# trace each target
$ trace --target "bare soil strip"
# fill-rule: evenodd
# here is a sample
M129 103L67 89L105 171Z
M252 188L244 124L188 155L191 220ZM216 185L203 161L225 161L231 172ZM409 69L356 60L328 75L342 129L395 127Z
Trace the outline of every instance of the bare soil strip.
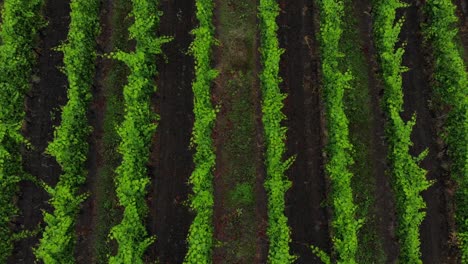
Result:
M448 174L442 169L440 159L438 158L440 150L437 144L437 138L435 114L431 110L429 104L433 93L429 82L431 73L426 69L430 69L424 59L427 55L424 49L420 24L423 20L420 2L410 0L411 6L404 9L406 20L402 28L401 39L407 43L406 50L402 63L411 70L403 74L403 90L405 97L405 109L403 116L407 121L414 112L417 116L417 121L413 129L412 140L414 145L411 151L413 155L417 155L428 147L429 155L422 161L421 166L428 171L427 178L436 182L422 194L427 205L425 220L421 223L420 232L422 259L424 263L454 263L448 254L448 244L449 238L447 202L445 193Z
M287 138L287 156L297 155L296 160L286 173L293 184L287 195L286 203L287 207L286 213L292 232L291 252L299 256L298 263L319 263L318 259L312 253L310 245L317 246L330 253L330 241L327 212L323 205L326 198L326 185L323 165L322 148L323 130L321 116L320 82L318 74L319 60L318 42L316 36L318 28L317 6L315 6L315 1L292 1L280 0L281 11L278 22L280 26L279 33L280 47L285 49L280 66L280 75L283 79L282 90L289 95L285 102L286 125L288 129Z
M57 181L61 171L55 159L43 153L53 137L53 126L60 124L60 107L66 103L66 93L67 81L65 75L57 68L62 65L63 53L52 50L65 40L68 32L70 10L68 1L56 0L47 0L44 9L44 16L50 24L40 32L40 39L39 46L36 51L39 55L39 59L33 79L33 85L26 99L25 105L26 111L26 120L23 133L33 147L23 151L23 165L26 172L51 185L55 185ZM29 181L25 181L20 184L20 194L18 198L18 204L21 214L18 220L18 230L25 229L33 230L43 221L42 209L50 210L47 202L50 197L42 188ZM38 242L40 235L17 242L10 263L34 263L35 259L32 250Z
M174 37L173 41L163 47L164 54L167 58L167 62L161 59L158 65L158 71L157 92L152 101L153 108L160 116L156 134L153 140L150 171L153 182L149 197L149 206L150 210L149 229L151 234L156 236L156 242L150 246L148 254L149 260L153 261L157 259L161 263L182 263L187 250L186 241L188 230L193 218L185 204L190 188L187 184L190 175L193 169L192 152L189 148L191 134L193 123L193 97L191 85L194 75L194 64L192 56L186 53L193 39L189 32L196 27L195 21L195 4L193 0L187 1L167 1L160 1L160 9L163 13L160 23L158 34Z

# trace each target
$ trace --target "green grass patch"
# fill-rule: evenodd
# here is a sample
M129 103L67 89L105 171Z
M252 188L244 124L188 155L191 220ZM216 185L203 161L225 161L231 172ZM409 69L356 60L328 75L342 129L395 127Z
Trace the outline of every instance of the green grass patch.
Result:
M118 204L115 189L114 181L115 175L114 171L121 162L121 156L117 151L118 145L120 141L116 130L117 124L121 123L123 119L123 104L122 89L126 82L126 77L128 74L128 70L122 62L113 62L108 76L104 81L104 95L106 98L106 105L103 123L103 141L102 148L103 166L98 169L98 175L96 192L97 222L95 229L95 238L93 241L94 254L96 263L103 264L108 263L108 257L112 252L114 247L111 242L108 236L111 227L116 225L121 218L122 212L118 208ZM130 20L127 16L132 4L125 0L117 0L113 7L112 27L113 32L110 40L114 49L129 49L127 28L130 26Z
M219 15L218 36L222 53L218 59L223 89L220 99L221 111L227 111L218 119L217 130L223 133L220 137L224 138L223 146L219 146L225 174L221 175L223 184L228 187L225 208L227 220L225 231L230 237L225 241L219 241L225 256L224 263L254 263L256 255L255 242L257 238L258 219L256 215L254 186L256 182L256 143L255 113L253 93L255 82L255 60L256 45L255 41L256 31L256 15L257 7L255 1L229 1L219 1Z
M364 219L364 223L358 233L358 238L360 245L357 250L356 261L359 263L385 263L385 254L383 250L382 238L377 235L377 225L374 213L375 199L374 195L376 186L373 164L365 161L372 160L371 154L368 148L372 145L374 118L374 114L371 109L371 99L370 89L374 88L369 86L368 71L371 66L367 64L364 53L362 49L364 40L360 36L358 21L357 16L362 10L356 10L352 0L345 0L345 14L351 14L344 16L343 30L343 36L340 44L340 48L346 56L343 60L342 67L343 71L348 69L352 72L354 79L350 81L350 88L344 96L345 112L349 119L350 137L351 143L354 147L352 155L355 162L350 168L354 175L352 179L352 188L354 191L354 201L358 207L356 213L358 219Z

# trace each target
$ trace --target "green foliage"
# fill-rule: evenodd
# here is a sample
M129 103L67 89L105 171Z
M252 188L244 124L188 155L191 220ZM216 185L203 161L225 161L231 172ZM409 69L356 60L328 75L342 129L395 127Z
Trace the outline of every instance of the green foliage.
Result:
M320 36L323 80L328 134L328 145L326 150L328 159L326 166L326 171L331 181L331 198L333 206L333 218L332 222L333 234L332 240L338 263L356 263L356 254L358 246L357 234L363 220L356 220L356 206L353 201L353 193L351 185L352 174L349 169L353 162L351 154L352 146L349 140L349 134L348 119L344 111L343 99L345 90L349 87L349 82L353 78L349 71L344 73L339 71L339 62L342 55L339 50L339 45L343 31L343 27L344 3L340 0L321 0L320 5L321 22L320 27ZM325 252L319 251L321 256Z
M87 196L78 193L79 187L86 181L86 173L85 164L88 152L87 138L91 130L88 124L86 113L91 97L90 91L94 75L94 70L96 38L99 31L99 0L73 0L71 4L71 19L67 42L58 49L64 53L64 70L69 84L67 104L63 107L60 126L56 128L53 141L48 145L47 152L55 157L63 172L56 186L52 187L47 186L46 190L51 196L50 203L53 209L52 213L44 212L45 230L37 248L34 252L37 258L47 264L52 263L74 263L75 227L75 220L81 204Z
M375 0L375 15L374 32L383 72L383 78L385 86L384 99L384 108L388 118L386 129L389 146L389 159L391 163L391 172L393 179L393 185L397 199L398 228L397 233L401 247L400 256L400 263L422 263L420 256L420 250L419 227L425 215L424 209L426 205L420 193L427 189L431 184L426 178L426 171L418 166L419 161L425 157L427 150L417 157L413 157L408 153L412 144L410 136L416 120L415 115L408 123L402 119L400 114L403 110L402 72L408 70L401 65L404 52L404 47L395 48L404 19L403 18L395 22L396 9L407 6L398 0Z
M452 178L457 182L456 200L456 216L459 241L462 254L462 263L468 263L468 78L462 56L457 48L457 42L454 40L458 32L456 28L458 20L455 14L456 7L451 1L443 0L426 0L425 12L428 14L429 19L424 31L426 38L431 44L433 49L434 63L435 68L434 75L435 83L434 88L437 95L441 97L442 103L450 108L450 112L446 122L445 139L448 146L448 151L452 162L451 169Z
M287 129L280 124L286 118L282 112L283 104L286 95L282 94L279 87L280 77L278 77L280 57L283 52L279 47L277 36L277 31L278 27L276 20L279 13L279 7L276 0L260 0L259 13L261 37L260 36L261 45L260 49L263 69L260 74L260 79L262 90L262 111L263 115L262 119L265 132L266 151L265 158L267 177L264 185L268 195L268 224L267 233L269 240L269 245L268 262L273 264L278 263L290 263L296 258L289 253L290 229L287 224L287 218L284 213L285 207L285 193L291 187L291 182L286 179L284 173L293 161L293 157L285 161L283 159L285 151L285 142Z
M23 173L21 165L22 161L20 153L20 147L26 141L20 133L25 114L24 107L24 96L31 86L29 82L36 59L33 50L38 30L45 24L40 15L40 11L43 4L43 0L3 0L2 21L0 36L1 40L0 51L0 263L5 263L13 248L13 235L10 229L10 221L18 214L18 210L12 201L17 189L18 182L23 179Z
M111 229L110 237L116 240L118 245L117 255L110 257L109 263L143 263L143 255L148 246L155 241L155 237L148 237L147 231L143 221L148 212L145 197L150 180L148 176L146 167L149 157L149 148L152 136L156 128L157 116L150 110L150 97L156 88L153 82L154 77L157 73L155 63L155 55L162 53L161 46L171 40L167 37L156 37L155 32L158 26L160 13L157 9L157 0L132 0L132 15L134 19L134 23L129 29L130 38L136 40L136 50L132 52L117 51L109 56L125 63L129 67L130 71L127 84L124 88L125 113L124 120L117 130L121 140L119 147L119 151L122 156L122 164L117 168L116 191L120 204L124 209L122 222Z
M329 255L325 252L319 248L314 246L311 246L311 249L313 253L314 254L325 264L330 264L332 263Z
M212 223L214 199L212 182L213 178L213 172L216 160L212 138L211 139L212 130L216 116L216 111L211 103L210 88L212 82L216 77L218 73L211 66L211 56L212 48L215 43L214 32L214 28L212 23L213 13L213 4L212 0L197 0L196 5L197 9L196 16L199 22L198 28L194 29L193 33L195 37L191 47L191 51L195 59L195 79L192 85L194 97L194 108L195 120L192 135L192 144L195 148L194 160L195 168L190 178L189 182L192 186L193 190L190 207L196 214L194 219L190 227L187 239L188 245L188 251L185 257L184 263L211 263L211 255L213 244L213 228Z

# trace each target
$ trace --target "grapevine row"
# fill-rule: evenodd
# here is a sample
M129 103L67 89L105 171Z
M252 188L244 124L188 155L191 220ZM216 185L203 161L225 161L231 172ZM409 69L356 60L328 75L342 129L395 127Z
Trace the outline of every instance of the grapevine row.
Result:
M123 62L129 67L130 71L128 82L123 89L125 108L124 120L117 128L121 141L119 145L119 152L122 156L122 162L116 171L116 192L120 205L124 208L122 221L111 229L110 237L116 240L118 245L117 254L109 258L109 263L128 263L143 264L143 255L148 246L154 242L155 238L149 237L144 223L144 219L148 212L145 198L150 180L148 176L146 166L149 159L149 148L152 136L156 129L157 116L150 109L150 95L156 91L153 80L157 72L155 62L155 55L162 53L161 45L170 41L168 37L156 37L155 33L159 22L160 13L157 8L157 0L132 0L132 8L131 15L134 19L134 24L129 28L130 38L136 41L136 49L132 52L117 51L110 56Z
M435 67L434 77L435 81L435 91L439 96L444 104L450 107L450 112L446 122L445 139L448 146L448 151L452 162L451 171L452 177L457 184L456 199L456 217L458 229L457 231L462 255L462 263L468 263L468 78L463 60L455 41L455 37L458 33L456 28L458 19L455 14L455 6L452 1L442 0L427 0L425 10L429 18L428 24L425 30L426 36L432 45Z
M44 219L46 226L38 247L34 252L37 258L46 263L74 263L75 227L75 221L80 205L87 196L78 194L78 189L86 181L86 171L85 164L88 152L87 138L91 130L88 124L87 115L87 110L91 97L91 89L94 73L96 53L96 38L99 31L99 0L74 0L70 3L71 9L71 19L67 42L59 48L64 53L64 70L69 84L67 105L63 106L60 126L56 128L53 141L48 145L47 152L55 157L63 172L55 187L46 186L46 190L51 196L50 203L53 209L53 213L44 212Z
M36 57L33 52L34 44L36 40L38 31L45 23L39 14L43 4L43 0L3 0L2 23L0 33L1 42L0 49L0 263L5 263L13 248L13 236L10 226L11 220L18 214L18 210L12 201L18 189L17 183L23 178L22 161L19 147L26 142L20 132L25 114L24 107L24 98L30 87L30 78L32 74L32 69L36 61Z
M326 171L331 180L331 201L333 205L333 218L332 222L333 234L332 239L337 263L356 263L356 254L358 247L357 233L362 221L355 219L356 206L353 201L353 192L351 186L352 173L348 170L353 161L351 155L352 145L349 140L348 119L344 111L343 98L352 76L350 72L343 73L338 70L340 58L344 56L339 50L339 43L343 32L342 28L344 11L344 4L342 0L320 0L320 7L320 36L323 80L328 138ZM330 263L330 258L314 247L315 252L320 256L325 263Z
M420 193L427 189L430 185L426 178L426 171L419 167L419 163L426 155L427 151L422 152L418 157L414 157L409 154L409 150L412 145L411 136L412 128L416 121L415 114L409 122L404 121L400 115L403 109L402 73L407 70L402 64L402 57L404 53L404 46L395 49L404 19L396 20L396 10L407 5L397 0L375 0L374 32L376 39L376 44L380 57L385 88L384 95L384 109L388 118L386 126L387 138L389 145L388 157L391 163L391 174L393 178L393 185L397 199L396 203L398 218L397 234L400 244L400 263L422 263L420 256L420 248L419 227L425 215L424 209L426 205Z
M187 239L188 245L188 252L185 258L185 263L211 263L211 255L213 243L213 228L212 223L214 199L213 188L213 171L215 166L216 158L214 150L213 141L211 137L213 125L216 118L216 112L211 102L210 89L212 82L217 77L217 72L211 66L211 58L212 48L215 43L214 32L214 27L212 23L214 6L212 0L197 0L196 5L197 9L196 16L199 22L199 26L192 31L195 37L191 47L191 51L195 59L195 79L192 85L194 97L194 110L195 120L192 135L191 143L195 148L194 160L195 168L191 176L189 181L193 188L193 195L191 201L191 208L196 214L196 215L190 227Z
M262 90L262 119L265 132L266 152L265 159L267 177L264 184L268 197L268 224L267 233L269 240L268 262L273 264L280 263L291 263L295 258L289 254L290 230L287 224L287 218L284 213L285 207L285 193L291 187L291 182L286 179L284 173L293 161L291 158L285 161L283 159L285 151L286 128L280 124L286 118L282 112L283 102L286 96L281 93L279 86L280 81L279 72L279 67L280 57L283 52L279 47L277 35L278 26L276 20L279 13L279 7L276 0L260 0L259 11L261 38L260 36L261 44L260 50L263 69L260 74L260 79Z

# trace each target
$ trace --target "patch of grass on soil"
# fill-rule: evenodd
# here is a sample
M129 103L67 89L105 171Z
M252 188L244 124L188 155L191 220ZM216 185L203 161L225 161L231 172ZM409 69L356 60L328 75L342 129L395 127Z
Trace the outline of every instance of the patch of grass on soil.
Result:
M97 223L95 231L94 252L97 263L108 263L108 256L112 253L114 246L108 237L111 227L116 225L121 217L121 213L118 207L118 202L116 197L114 180L116 167L120 164L121 157L117 150L119 143L119 137L116 130L116 126L123 120L123 111L124 107L123 100L122 89L126 82L126 77L128 74L128 70L124 64L120 62L113 62L109 73L104 81L104 94L106 101L103 129L103 138L102 149L103 165L98 170L98 176L96 192ZM120 49L124 50L128 48L128 34L127 29L130 24L128 14L131 9L131 1L117 0L112 7L114 8L111 26L113 30L111 38L111 42L114 50Z
M345 10L344 23L344 30L341 44L341 51L346 55L343 60L342 66L346 69L350 70L355 78L350 83L351 89L346 92L345 97L345 110L350 122L349 126L350 130L350 140L354 147L352 155L355 163L351 168L354 175L352 182L352 186L354 194L354 200L358 207L357 211L357 218L362 219L366 219L358 234L359 246L356 260L360 263L385 263L385 254L383 250L383 243L377 233L377 228L373 209L375 205L374 192L376 185L373 164L365 161L372 160L371 153L368 148L372 145L373 132L372 129L374 117L371 108L371 97L368 76L368 67L363 49L363 41L360 37L357 16L363 10L354 10L355 6L352 0L345 0Z
M217 67L220 72L220 76L216 81L220 87L217 102L222 107L218 116L216 131L219 133L216 137L223 139L218 148L218 165L222 164L223 174L219 176L227 194L226 198L222 201L225 213L222 218L214 221L223 221L225 237L222 241L217 241L218 248L214 252L222 252L223 263L254 263L256 252L255 242L257 238L258 221L256 215L254 186L256 182L256 136L254 98L254 92L256 81L255 63L257 22L256 17L257 6L255 1L237 0L230 0L226 1L217 1L218 5L217 37L220 42Z

